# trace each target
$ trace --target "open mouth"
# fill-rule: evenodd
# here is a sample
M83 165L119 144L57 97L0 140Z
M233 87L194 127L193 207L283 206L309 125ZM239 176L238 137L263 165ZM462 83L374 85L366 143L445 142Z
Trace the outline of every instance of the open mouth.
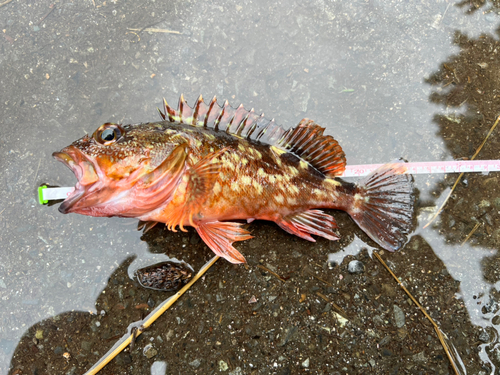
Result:
M97 175L93 166L78 149L72 146L70 146L59 152L55 152L51 155L57 160L60 161L68 167L75 175L78 181L73 192L67 197L59 207L59 211L62 213L68 213L72 211L72 209L79 200L98 179Z

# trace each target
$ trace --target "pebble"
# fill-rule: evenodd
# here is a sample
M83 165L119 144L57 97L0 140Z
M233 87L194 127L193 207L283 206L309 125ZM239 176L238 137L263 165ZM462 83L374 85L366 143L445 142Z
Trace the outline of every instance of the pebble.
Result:
M222 371L227 371L229 367L228 368L228 364L225 361L221 360L219 362L219 369Z
M39 330L41 329L37 330L35 334L35 338L39 340L43 339L43 330Z
M58 355L63 353L64 350L63 349L61 346L57 346L56 348L55 346L54 353L54 354Z
M158 352L157 351L153 346L152 344L149 344L144 347L143 352L144 356L145 356L149 359L157 355Z
M310 361L308 357L305 361L303 361L301 365L303 366L301 367L308 368L309 366Z
M201 361L198 359L197 359L193 360L193 361L189 363L189 365L195 368L197 368L201 365Z
M286 334L282 336L282 339L281 342L277 345L281 347L287 344L288 342L292 337L298 330L299 329L295 326L292 326L287 329Z
M360 261L356 260L352 260L348 265L348 272L352 274L360 274L364 272L365 268L364 264Z
M490 341L490 337L487 331L482 331L479 335L478 339L482 342L486 343Z
M492 324L496 325L500 324L500 315L495 315L497 316L494 316L492 320Z
M412 356L413 360L420 362L424 362L428 360L427 359L424 354L424 351L418 353Z
M167 370L167 363L163 361L156 361L152 364L151 369L151 375L165 375Z
M390 349L384 348L382 351L382 355L388 357L388 356L392 356L393 355L392 351L388 350Z
M92 342L88 341L82 341L81 344L81 348L86 351L90 351L92 347Z
M404 326L405 324L405 315L404 313L399 306L395 305L394 304L393 310L394 308L394 314L395 324L397 328L400 328Z
M132 359L129 353L121 352L116 358L116 360L115 360L118 365L123 366L128 365L132 363Z
M229 372L228 375L243 375L243 373L241 367L236 367L234 370Z

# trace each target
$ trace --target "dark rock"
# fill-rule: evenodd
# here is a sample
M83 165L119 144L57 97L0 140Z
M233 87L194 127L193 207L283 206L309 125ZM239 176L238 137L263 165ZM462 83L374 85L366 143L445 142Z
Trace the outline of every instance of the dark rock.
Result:
M392 356L393 355L392 351L388 350L390 349L384 348L382 351L382 355L388 357L388 356Z
M54 353L57 355L59 355L63 353L64 351L62 347L61 346L57 346L56 348L55 346Z

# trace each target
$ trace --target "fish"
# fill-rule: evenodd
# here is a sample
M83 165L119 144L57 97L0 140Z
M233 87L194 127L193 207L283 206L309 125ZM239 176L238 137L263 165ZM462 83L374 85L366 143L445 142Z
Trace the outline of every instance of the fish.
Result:
M164 223L170 231L187 231L186 227L193 227L207 246L217 255L235 264L246 262L245 258L232 244L253 238L245 225L255 220L271 220L288 233L313 242L317 236L332 240L340 239L335 219L322 210L333 209L346 211L357 225L381 248L396 252L406 243L413 226L414 193L412 176L407 174L404 162L393 162L384 165L356 183L347 182L339 177L345 169L346 157L340 145L331 135L324 135L324 128L307 118L301 120L297 126L287 129L241 105L234 109L226 99L223 105L218 104L216 97L206 104L201 95L191 108L181 94L177 109L163 101L163 110L158 109L161 121L128 125L104 123L91 136L87 135L52 155L72 170L78 180L73 191L58 208L61 213L75 213L99 217L126 217L140 219L139 229L149 230L158 223Z
M163 291L174 291L179 289L184 285L189 282L192 277L192 270L184 263L166 261L138 269L135 273L138 282L145 288Z

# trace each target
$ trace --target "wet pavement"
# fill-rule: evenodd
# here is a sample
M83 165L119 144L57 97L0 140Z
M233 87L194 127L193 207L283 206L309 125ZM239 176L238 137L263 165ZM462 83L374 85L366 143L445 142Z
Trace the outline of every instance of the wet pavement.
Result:
M305 117L314 119L339 141L350 164L381 163L402 157L412 162L471 158L500 113L499 9L488 2L450 2L358 1L254 2L96 1L54 1L0 2L0 94L1 126L0 149L0 245L0 372L16 374L84 373L126 332L127 325L142 318L172 293L145 289L128 276L134 258L141 262L164 253L198 269L213 256L194 231L174 234L159 225L144 235L136 230L137 221L60 214L56 206L38 206L35 189L42 183L71 187L76 181L72 173L50 155L105 122L133 123L159 120L156 110L164 97L173 104L182 92L190 104L201 94L253 108L289 128ZM301 373L448 374L454 373L431 325L374 256L375 244L342 212L334 212L342 240L308 242L287 234L272 223L254 222L248 227L256 238L236 244L249 263L238 267L220 259L203 278L128 349L103 369L102 374L131 373L166 373L289 374ZM423 228L449 191L458 175L416 175L418 225L408 244L398 253L381 252L383 258L447 335L458 352L468 374L495 374L499 367L500 198L498 173L466 175L456 188L439 219L428 228ZM490 137L477 159L500 159L498 129ZM361 273L349 273L348 266L353 259L362 262ZM283 276L284 282L259 265ZM346 316L336 314L338 305Z

